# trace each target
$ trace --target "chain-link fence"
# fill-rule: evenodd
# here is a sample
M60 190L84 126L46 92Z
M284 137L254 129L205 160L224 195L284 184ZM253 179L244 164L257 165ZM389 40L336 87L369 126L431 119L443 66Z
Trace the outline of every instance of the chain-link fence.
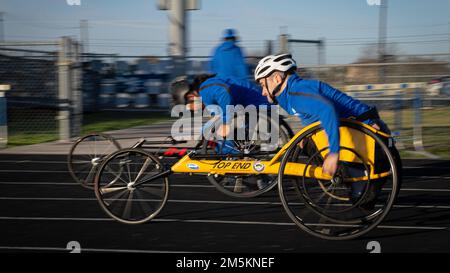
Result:
M82 112L81 104L77 103L81 94L78 87L79 79L77 52L75 44L67 37L60 41L40 42L10 42L0 44L0 84L6 84L10 86L10 90L6 92L7 109L6 113L8 130L8 145L16 145L60 139L65 140L77 132L77 124Z
M80 134L81 118L82 114L97 113L102 110L132 112L138 110L142 112L166 111L170 109L169 83L173 79L175 67L173 59L168 56L127 56L111 54L84 54L82 63L79 57L77 44L67 38L57 42L33 43L11 43L0 45L0 84L7 84L11 86L11 90L7 92L8 112L8 130L11 144L19 143L26 144L27 139L34 140L66 139ZM433 154L448 156L450 135L446 135L450 130L450 77L450 64L444 56L398 56L389 63L365 63L342 65L301 65L298 70L301 77L321 80L367 103L378 107L383 118L398 137L400 146L406 151L428 151ZM186 58L186 75L192 75L208 72L209 56L191 56ZM281 41L265 43L266 49L250 53L265 53L260 55L248 54L246 59L252 72L262 55L279 52L282 48ZM311 52L312 63L320 63L320 43L291 43L290 47L296 49L298 54L306 54L304 47L308 47Z
M165 111L169 110L170 104L169 83L175 77L173 60L168 56L131 56L90 54L83 64L82 80L83 100L83 107L85 112L90 112L100 110L129 109L135 109L161 111ZM210 58L209 56L190 56L185 58L184 68L186 76L191 76L209 72L208 65ZM249 80L253 80L252 72L262 56L247 56L246 59L249 66Z
M91 112L100 110L123 109L146 109L151 110L167 111L169 107L168 84L170 80L172 66L168 57L139 56L99 55L91 55L89 61L84 62L82 78L83 100L84 108L85 112Z
M450 93L446 93L445 87L431 93L429 84L425 83L404 83L400 84L382 84L354 86L346 86L343 90L353 97L378 108L381 118L387 123L398 142L398 147L405 153L409 155L418 155L433 158L441 156L446 157L450 156Z
M386 121L398 139L401 150L412 156L418 155L430 157L440 156L449 157L450 155L450 63L444 55L439 54L435 56L399 56L390 63L366 63L343 65L302 66L299 70L305 75L328 83L337 88L347 92L352 96L369 104L377 106L381 113L381 117Z
M12 88L6 93L7 103L7 121L9 137L9 143L13 145L17 142L21 142L28 138L57 139L58 128L57 119L58 112L57 65L57 50L56 45L40 44L35 46L15 45L11 45L7 48L0 48L0 81L4 84L9 84ZM41 50L36 50L37 46Z
M418 82L429 82L436 79L450 75L450 62L428 59L421 59L420 61L416 60L399 60L399 62L385 63L366 63L342 65L312 65L310 66L300 65L300 70L305 71L312 77L331 84L337 87L343 87L347 85L357 85L389 83Z

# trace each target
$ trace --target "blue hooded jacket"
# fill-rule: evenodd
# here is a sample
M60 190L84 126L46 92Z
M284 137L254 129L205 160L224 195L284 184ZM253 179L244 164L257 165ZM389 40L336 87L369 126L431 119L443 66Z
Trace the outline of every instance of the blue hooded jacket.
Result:
M222 117L224 123L229 123L233 117L230 113L227 112L227 105L233 105L231 106L242 105L245 107L249 105L254 105L257 107L260 105L270 105L266 97L262 96L262 92L261 88L247 81L230 78L224 78L216 76L207 80L200 85L199 93L202 99L203 104L207 105L218 105L221 109L223 114Z
M213 53L212 58L209 64L209 68L210 72L224 78L234 78L242 80L248 80L249 76L249 70L241 50L234 41L225 41L215 49Z
M290 114L299 116L302 120L302 124L306 126L318 121L320 121L328 137L331 153L335 153L339 152L339 145L340 141L339 132L339 119L342 118L356 117L370 110L369 106L351 97L323 82L315 80L305 80L296 75L291 75L287 82L286 88L282 92L277 98L279 105ZM364 121L368 123L371 121Z

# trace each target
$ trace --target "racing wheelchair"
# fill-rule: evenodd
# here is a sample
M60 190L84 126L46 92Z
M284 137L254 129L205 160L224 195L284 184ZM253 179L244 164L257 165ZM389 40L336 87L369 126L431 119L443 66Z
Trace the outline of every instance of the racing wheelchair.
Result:
M236 114L235 119L245 117L242 122L233 123L234 136L238 133L240 127L246 127L243 138L235 137L232 143L232 147L226 152L239 157L258 159L270 158L295 135L283 116L277 114L275 119L267 112L266 114L258 113L257 131L249 132L248 123L249 116ZM106 157L113 152L121 149L120 143L111 136L101 133L91 133L78 139L72 146L68 155L68 169L73 179L85 188L94 189L93 180L99 166ZM141 139L130 148L140 148L151 152L161 160L166 159L180 158L192 151L199 155L212 155L223 154L223 142L217 138L215 130L220 122L219 117L215 117L207 122L203 127L201 137L194 144L186 147L187 141L176 140L170 136L165 139L158 140ZM258 196L274 188L277 180L275 175L255 174L237 174L227 176L216 174L207 176L208 180L220 191L229 196L248 198ZM185 98L178 98L177 94L190 88L188 77L175 78L170 84L170 88L174 101L182 102ZM258 129L267 128L271 132L269 137L267 130L263 132ZM251 137L252 132L258 135L257 139ZM272 140L273 135L279 136ZM265 132L266 136L262 136Z
M169 179L171 174L202 174L219 182L218 178L267 176L276 178L279 194L282 206L294 224L311 235L328 240L345 240L357 238L376 228L386 217L393 206L398 193L400 176L394 142L391 136L355 120L342 119L340 127L340 158L337 172L332 177L322 173L322 163L329 150L326 134L318 121L304 128L274 154L260 158L256 155L227 155L190 151L173 164L168 166L163 164L157 155L138 146L116 151L102 159L95 169L94 188L95 194L102 209L112 218L125 224L141 224L154 219L161 211L167 202L170 186ZM354 185L359 186L359 194L355 196Z
M94 189L93 181L99 166L107 156L116 151L121 149L119 142L110 135L102 133L91 133L76 140L69 151L67 162L69 172L74 180L82 186L89 189ZM172 160L181 158L189 152L194 152L198 155L213 156L219 154L223 154L221 148L223 148L222 142L216 136L215 131L220 118L211 118L202 129L206 132L198 139L189 144L187 140L176 140L170 136L160 140L148 139L143 138L136 142L131 148L140 148L150 152L160 160ZM294 133L282 116L277 121L262 114L259 118L258 127L271 128L271 132L279 136L274 147L273 142L268 136L257 139L251 139L247 130L244 137L241 141L236 137L229 152L235 157L259 159L268 158L274 154L293 137ZM227 176L217 174L206 177L218 190L227 195L239 198L245 198L256 197L276 187L276 175L250 174L238 174ZM240 123L234 123L235 134ZM257 130L256 134L261 134Z

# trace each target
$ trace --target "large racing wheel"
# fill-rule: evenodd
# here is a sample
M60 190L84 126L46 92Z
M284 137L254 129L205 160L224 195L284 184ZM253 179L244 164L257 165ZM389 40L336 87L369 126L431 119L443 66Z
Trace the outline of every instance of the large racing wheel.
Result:
M293 135L292 131L285 121L281 119L277 122L265 116L260 116L259 120L261 128L272 128L271 133L277 134L276 141L268 136L261 136L257 139L252 140L249 136L249 130L246 131L245 139L240 139L224 142L221 140L217 140L215 132L216 127L214 123L208 128L206 128L209 132L204 140L200 151L200 155L225 155L228 160L253 160L257 161L269 159L278 152L280 148L290 140ZM224 175L216 174L211 174L206 177L219 191L231 197L244 198L249 198L258 196L273 189L277 184L277 175L256 174L248 175L244 175L228 174ZM235 128L240 127L237 124Z
M301 229L312 235L323 239L334 240L344 240L356 238L365 234L374 229L385 218L392 207L399 189L399 176L396 162L391 150L395 149L390 139L384 135L376 133L358 124L349 122L341 122L341 137L346 138L346 142L351 143L347 147L341 143L340 159L337 171L333 177L328 180L314 178L314 169L321 167L328 151L328 146L318 143L325 136L322 128L318 125L306 131L295 140L287 151L282 160L279 171L279 194L284 208L291 220ZM296 175L288 174L298 162L305 166L304 170ZM342 126L347 133L343 136Z

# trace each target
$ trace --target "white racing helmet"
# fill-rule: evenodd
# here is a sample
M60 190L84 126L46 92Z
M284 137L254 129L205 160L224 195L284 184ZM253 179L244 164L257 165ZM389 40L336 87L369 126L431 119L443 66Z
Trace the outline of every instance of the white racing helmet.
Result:
M254 76L256 81L260 80L259 79L267 77L275 71L285 72L293 68L297 67L295 60L293 60L291 54L280 54L276 55L270 55L260 60L255 70Z

